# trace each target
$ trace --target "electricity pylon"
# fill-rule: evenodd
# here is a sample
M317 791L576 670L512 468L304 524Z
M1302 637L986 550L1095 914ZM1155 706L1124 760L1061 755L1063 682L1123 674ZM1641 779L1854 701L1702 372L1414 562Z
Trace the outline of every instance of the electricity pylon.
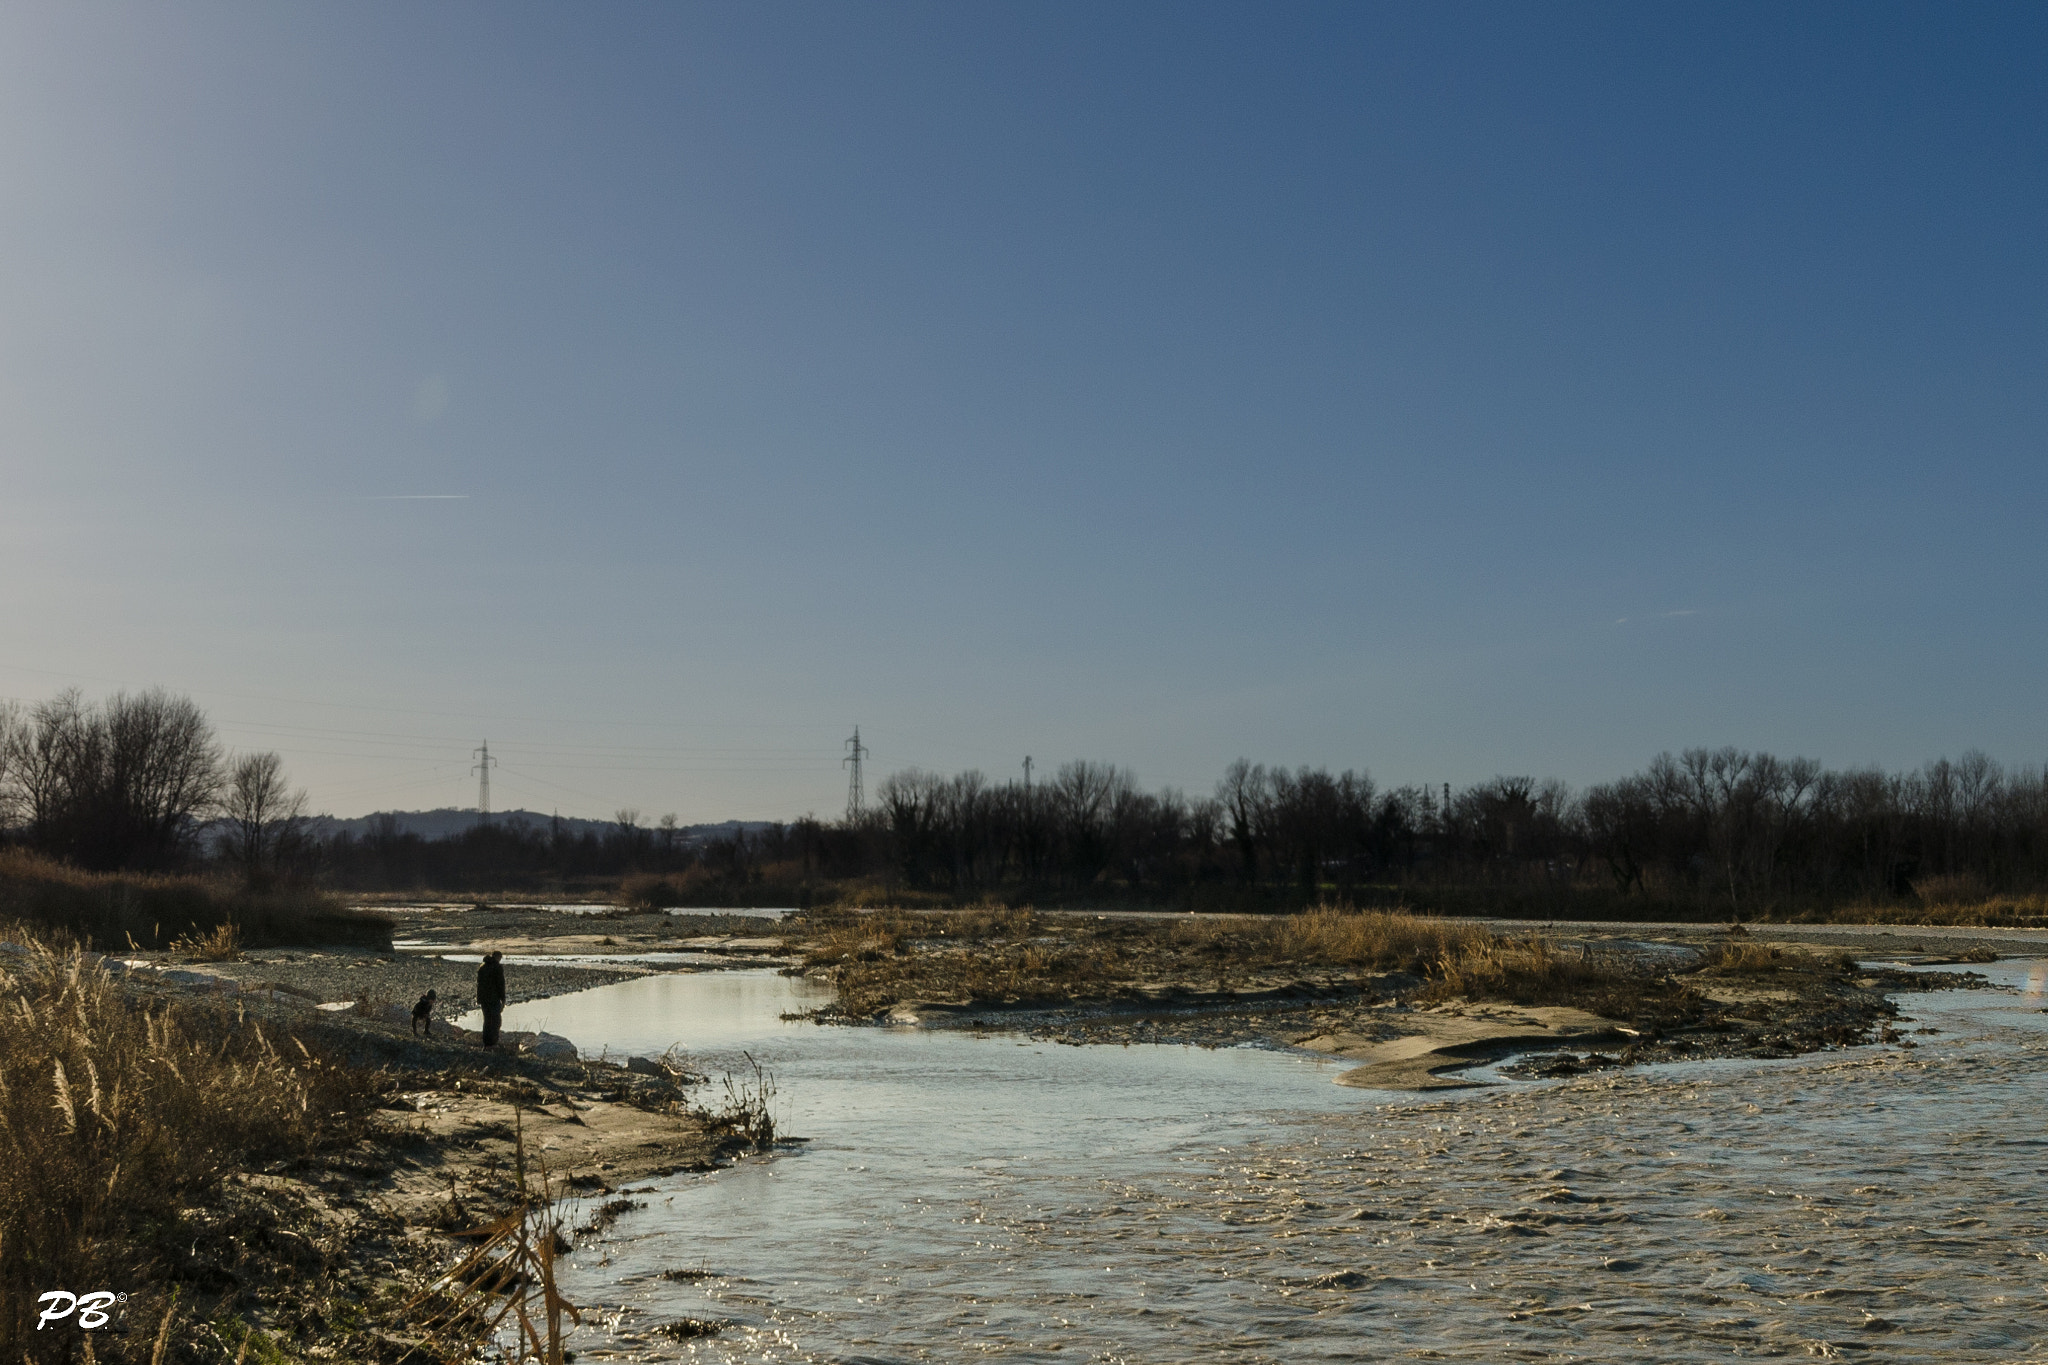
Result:
M479 798L479 810L480 822L488 823L490 815L489 770L498 761L489 754L487 739L482 746L472 752L479 760L471 770L480 775Z
M864 755L870 752L861 742L857 725L852 738L844 743L851 753L841 762L850 767L850 776L846 816L848 823L858 822L865 806L862 774L862 760Z

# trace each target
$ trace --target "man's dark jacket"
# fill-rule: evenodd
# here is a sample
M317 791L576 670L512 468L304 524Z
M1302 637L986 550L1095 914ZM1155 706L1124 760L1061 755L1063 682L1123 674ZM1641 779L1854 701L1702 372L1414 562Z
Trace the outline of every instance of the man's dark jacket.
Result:
M479 966L477 974L477 995L480 1007L502 1006L506 998L506 988L502 963L485 962Z

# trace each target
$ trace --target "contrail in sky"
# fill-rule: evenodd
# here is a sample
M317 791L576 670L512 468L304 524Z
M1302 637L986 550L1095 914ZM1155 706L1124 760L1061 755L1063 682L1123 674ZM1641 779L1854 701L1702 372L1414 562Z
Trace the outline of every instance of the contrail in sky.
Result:
M411 494L407 495L363 495L365 500L467 500L471 495L433 494Z

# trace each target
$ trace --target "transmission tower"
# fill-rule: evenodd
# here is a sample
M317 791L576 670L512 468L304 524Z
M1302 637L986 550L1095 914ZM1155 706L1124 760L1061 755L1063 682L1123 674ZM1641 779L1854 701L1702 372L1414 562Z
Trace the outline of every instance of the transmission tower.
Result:
M852 738L844 743L851 753L841 762L850 767L850 775L847 806L847 820L851 823L859 820L864 810L864 796L862 774L862 760L864 755L871 752L862 744L857 725Z
M473 750L473 757L480 759L471 769L480 776L479 795L479 814L480 822L488 823L491 812L489 790L489 770L498 762L489 754L487 739L480 748Z

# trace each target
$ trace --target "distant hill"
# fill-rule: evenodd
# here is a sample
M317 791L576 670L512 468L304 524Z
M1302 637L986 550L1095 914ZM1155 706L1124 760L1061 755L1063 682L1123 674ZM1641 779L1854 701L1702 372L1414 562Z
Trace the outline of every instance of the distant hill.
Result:
M476 809L442 808L429 811L384 811L350 819L324 815L309 819L306 829L314 837L325 841L345 832L361 838L379 822L389 817L401 834L413 834L430 841L462 835L479 823ZM546 831L557 820L565 834L579 838L587 832L602 837L616 829L612 821L557 816L526 810L492 812L491 822L508 826L519 824ZM754 834L771 827L766 821L730 821L678 827L678 838L686 844L698 844L744 832Z

